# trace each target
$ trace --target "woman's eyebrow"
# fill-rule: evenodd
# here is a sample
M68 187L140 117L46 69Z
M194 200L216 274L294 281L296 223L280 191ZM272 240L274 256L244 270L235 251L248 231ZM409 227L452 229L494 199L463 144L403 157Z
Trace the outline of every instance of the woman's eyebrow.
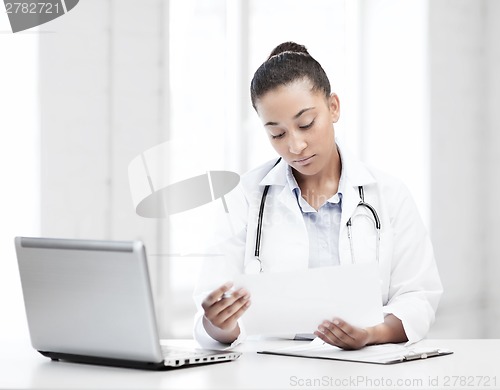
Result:
M298 118L304 113L315 108L316 107L308 107L301 110L295 115L294 115L293 119L297 119ZM272 121L265 123L264 127L265 126L276 126L280 123L276 122L273 122Z
M297 119L298 118L304 113L315 108L316 107L307 107L309 108L305 108L299 111L294 117L294 119Z

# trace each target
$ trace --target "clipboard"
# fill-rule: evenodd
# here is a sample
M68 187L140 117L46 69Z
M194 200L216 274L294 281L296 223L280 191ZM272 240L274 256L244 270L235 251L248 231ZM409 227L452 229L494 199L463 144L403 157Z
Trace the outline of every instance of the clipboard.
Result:
M359 350L344 350L334 346L325 343L318 338L303 346L296 346L280 349L259 351L258 353L264 354L279 355L295 357L323 359L387 365L430 358L452 354L452 350L423 346L406 346L403 344L384 344L369 346L363 348Z

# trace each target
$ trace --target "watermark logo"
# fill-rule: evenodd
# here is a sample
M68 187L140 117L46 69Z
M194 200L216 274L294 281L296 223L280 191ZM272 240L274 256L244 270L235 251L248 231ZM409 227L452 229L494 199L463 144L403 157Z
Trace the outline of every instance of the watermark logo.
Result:
M79 0L47 0L43 1L37 0L19 0L15 1L9 0L4 0L5 6L13 33L26 30L48 22L57 18L65 14L75 7L78 4Z

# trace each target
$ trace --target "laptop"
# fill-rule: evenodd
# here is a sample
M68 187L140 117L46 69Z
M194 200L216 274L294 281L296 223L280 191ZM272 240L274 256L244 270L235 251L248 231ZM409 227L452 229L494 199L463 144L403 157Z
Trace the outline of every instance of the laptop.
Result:
M242 353L231 351L169 348L160 344L149 276L145 246L139 241L112 241L15 237L15 244L26 312L32 346L43 355L52 359L85 363L158 370L179 367L236 360Z

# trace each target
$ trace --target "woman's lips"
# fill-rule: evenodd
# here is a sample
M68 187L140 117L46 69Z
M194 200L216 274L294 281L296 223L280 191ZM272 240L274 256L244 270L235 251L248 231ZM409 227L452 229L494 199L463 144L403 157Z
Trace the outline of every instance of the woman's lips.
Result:
M299 165L305 165L309 164L315 155L313 155L302 159L296 160L294 160L295 163Z

